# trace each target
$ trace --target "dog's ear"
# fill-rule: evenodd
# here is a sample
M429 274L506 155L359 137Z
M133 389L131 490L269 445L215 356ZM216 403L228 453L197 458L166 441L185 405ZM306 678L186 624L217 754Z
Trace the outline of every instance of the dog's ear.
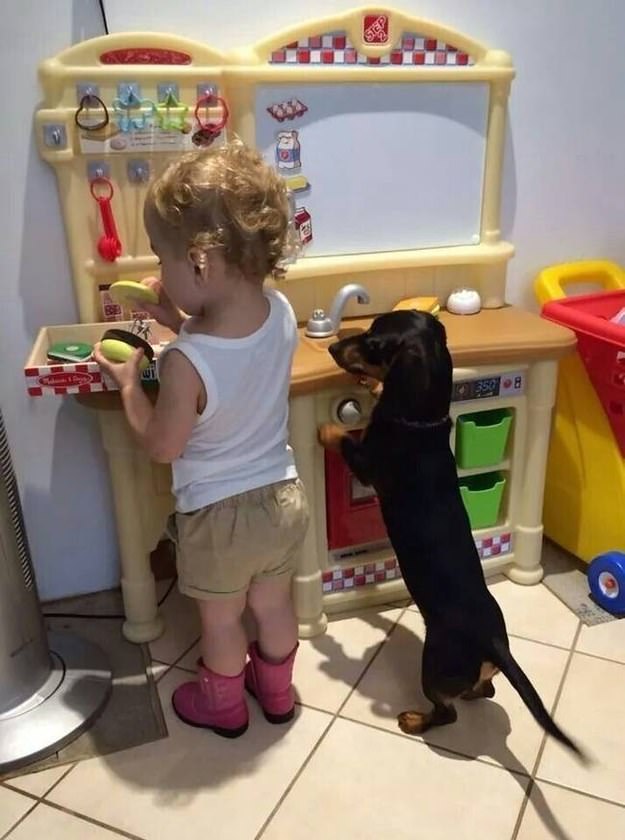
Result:
M444 326L439 324L417 334L413 334L403 342L393 361L384 383L384 396L396 403L393 410L399 414L409 414L422 419L438 420L448 413L451 395L453 370L451 359L447 348Z
M388 373L385 380L385 389L397 389L398 393L405 394L416 391L420 394L427 392L430 385L430 373L423 342L420 337L413 337L410 342L403 343L395 353Z
M362 338L367 362L376 366L386 366L390 365L397 352L399 346L399 342L397 336L386 333L365 333Z
M447 346L447 338L445 326L438 318L433 318L431 322L431 327L435 340L442 350Z

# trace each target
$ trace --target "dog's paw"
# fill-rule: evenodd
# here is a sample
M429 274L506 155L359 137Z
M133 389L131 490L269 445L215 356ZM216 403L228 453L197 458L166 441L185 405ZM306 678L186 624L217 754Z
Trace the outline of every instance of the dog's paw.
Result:
M399 727L404 734L413 735L417 735L423 733L429 728L431 716L417 711L406 711L399 714L397 719Z
M383 382L372 377L362 375L357 377L358 384L367 389L373 398L377 400L380 398L383 390Z
M347 434L343 428L335 424L325 423L320 426L318 430L318 439L320 444L326 449L334 451L340 451L341 441Z

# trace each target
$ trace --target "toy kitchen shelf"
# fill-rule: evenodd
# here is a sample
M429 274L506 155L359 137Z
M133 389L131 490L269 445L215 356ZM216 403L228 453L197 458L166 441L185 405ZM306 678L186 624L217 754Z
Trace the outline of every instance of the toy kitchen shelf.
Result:
M33 397L49 393L76 398L97 415L110 470L121 563L126 637L135 642L151 641L162 632L149 556L161 536L172 505L169 469L150 462L131 436L118 398L92 362L74 366L48 364L47 351L52 341L96 341L110 324L133 316L112 303L107 288L116 281L158 272L141 220L149 181L182 151L238 137L257 148L282 176L295 197L294 222L306 251L279 283L303 325L317 307L328 309L338 289L351 280L364 283L371 299L367 306L350 301L343 316L362 319L362 326L406 297L435 296L443 303L454 288L468 285L481 293L482 312L465 318L443 314L458 383L483 381L484 396L454 401L454 411L508 408L514 412L505 457L491 468L460 472L463 482L487 472L501 473L506 484L468 488L469 499L498 508L492 493L501 494L495 525L475 532L487 573L499 568L519 583L535 583L541 578L542 492L558 358L572 350L575 338L565 329L504 305L507 266L515 248L500 238L501 178L508 98L514 70L510 56L449 27L373 6L303 23L251 46L222 53L204 44L162 33L122 33L85 41L44 62L39 69L44 102L34 118L39 154L56 170L80 325L43 327L26 366L27 386ZM317 425L333 418L337 402L351 395L363 402L365 419L367 399L333 363L324 346L304 336L303 328L292 371L290 435L300 473L310 495L312 519L294 581L294 595L301 636L323 632L327 610L349 609L355 602L391 601L406 594L386 546L369 552L357 585L327 586L345 575L346 561L329 548L324 454L317 442ZM521 394L501 393L502 382L514 374L522 376ZM486 394L488 380L499 381L499 394ZM154 367L144 378L154 383Z

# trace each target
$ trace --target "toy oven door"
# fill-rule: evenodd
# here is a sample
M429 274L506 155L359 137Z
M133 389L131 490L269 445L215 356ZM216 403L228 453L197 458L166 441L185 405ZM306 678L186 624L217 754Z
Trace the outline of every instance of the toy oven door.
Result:
M373 488L363 486L351 472L340 454L335 452L325 451L326 514L328 546L329 550L343 549L380 541L387 538L378 499ZM357 438L361 432L353 432Z

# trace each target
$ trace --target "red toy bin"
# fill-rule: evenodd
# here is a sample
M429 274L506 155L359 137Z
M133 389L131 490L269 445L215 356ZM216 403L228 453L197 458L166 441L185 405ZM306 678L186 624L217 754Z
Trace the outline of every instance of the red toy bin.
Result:
M622 324L611 321L621 310L625 310L625 290L572 297L552 301L545 304L542 311L543 316L574 331L578 340L578 352L607 416L622 456L625 457L625 316Z

